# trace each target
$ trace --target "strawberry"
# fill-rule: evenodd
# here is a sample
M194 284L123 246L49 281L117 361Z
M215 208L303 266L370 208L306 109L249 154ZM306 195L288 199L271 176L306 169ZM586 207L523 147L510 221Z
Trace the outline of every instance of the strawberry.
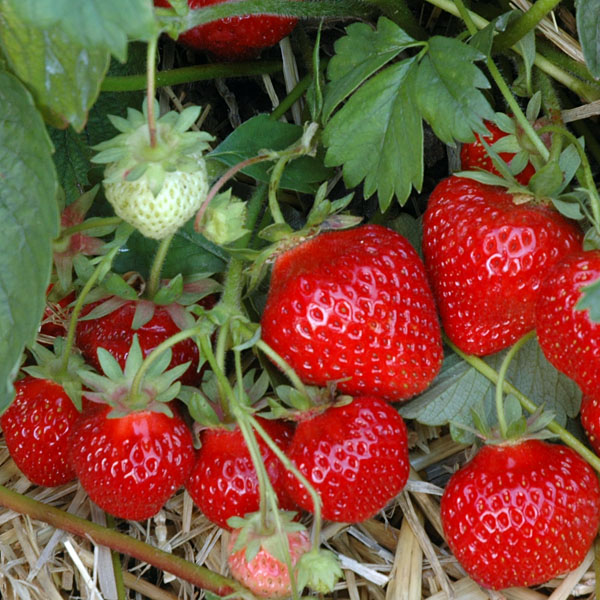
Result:
M181 34L177 40L194 49L208 51L220 59L229 60L243 60L256 57L263 49L273 46L290 33L296 26L298 19L267 15L249 15L245 16L221 19L195 27ZM188 0L188 4L191 9L196 9L224 2L226 0ZM154 0L154 5L160 7L169 7L170 3L166 0Z
M161 240L173 234L193 216L206 198L208 191L208 177L205 161L202 155L212 137L204 132L185 131L199 117L200 107L190 107L181 113L169 112L156 121L156 143L152 146L147 121L147 105L142 113L129 107L127 119L111 117L112 124L122 133L94 147L101 151L92 159L98 163L106 163L103 182L106 197L113 207L117 215L132 225L146 237ZM158 102L155 102L155 114L159 112Z
M234 516L243 517L245 514L259 510L260 499L257 476L241 431L238 426L231 430L224 427L202 429L200 435L201 447L197 453L195 463L186 485L186 489L196 504L208 519L225 529L230 529L227 523L228 519ZM296 506L288 496L283 485L285 471L281 463L261 438L257 438L266 471L277 494L281 508L291 510ZM292 435L292 427L282 422L258 418L259 422L276 444L285 452Z
M586 433L588 439L595 452L600 455L600 402L596 397L585 395L582 398L580 417L581 423Z
M268 297L261 321L263 340L292 366L304 382L324 386L335 380L340 391L351 395L370 394L394 401L410 398L427 388L440 369L442 358L440 329L433 299L420 258L405 238L390 229L376 225L366 225L353 229L323 233L280 254L274 263Z
M70 446L71 460L81 484L93 501L104 510L120 518L134 520L144 520L156 514L175 491L183 485L191 470L194 458L193 442L191 432L179 414L173 410L173 416L149 410L135 411L120 417L110 417L111 407L99 405L82 414L73 429Z
M551 207L541 204L516 204L513 196L500 187L490 186L468 179L453 176L442 181L432 192L423 221L423 253L427 270L437 302L443 327L450 340L465 352L482 356L497 352L511 345L535 326L535 306L541 282L550 268L563 257L581 248L582 235L576 224L570 222Z
M159 344L180 331L180 327L174 321L175 311L184 310L180 305L159 306L147 301L120 301L114 297L112 299L118 307L107 314L95 318L79 320L76 329L76 343L86 361L97 370L101 370L97 354L98 348L104 348L124 367L134 335L136 334L145 357ZM191 363L182 377L182 384L195 385L201 378L201 373L198 373L199 354L197 345L190 337L172 346L171 368L187 362ZM152 316L145 324L134 330L133 325L136 310L143 310L147 308L152 312ZM109 299L101 302L91 303L82 309L81 317L86 316Z
M379 398L363 396L354 398L350 403L331 406L319 414L308 414L300 420L286 454L317 491L322 501L322 517L329 520L350 523L364 521L379 511L402 490L408 478L409 472L407 433L403 419L391 405ZM312 499L306 489L292 473L288 472L286 483L289 494L298 505L307 510L313 511Z
M63 484L75 479L75 472L70 462L68 449L70 435L79 413L62 386L52 380L27 376L15 383L16 396L13 402L0 418L0 425L3 431L6 445L15 463L31 482L36 485L49 487Z
M228 546L228 563L232 576L244 585L257 597L273 599L280 598L288 598L292 592L292 588L289 571L284 556L279 556L282 544L276 533L272 535L264 535L256 528L247 530L236 528L231 535ZM287 541L292 568L296 566L300 558L310 550L311 544L308 535L305 530L297 530L286 531ZM252 546L254 550L249 550L248 546Z
M62 297L56 298L51 298L51 293L55 284L50 284L47 289L47 300L39 332L41 339L45 341L60 336L65 336L67 331L68 322L70 317L70 305L76 300L76 292L72 291Z
M582 289L600 279L600 250L586 251L582 250L563 259L549 271L541 286L536 311L536 327L539 344L548 360L559 370L574 380L586 395L597 396L600 388L600 324L591 320L587 310L580 310L575 307L582 295Z
M500 175L485 147L481 142L481 136L476 133L474 142L462 144L460 156L462 170L474 170L479 169L491 172L496 175ZM495 123L488 121L483 122L490 133L482 137L489 147L509 134L499 128ZM523 170L515 176L516 180L523 185L527 185L532 177L535 173L535 168L531 162L528 162ZM499 155L504 162L509 163L515 157L515 153L509 152L500 152Z
M600 486L596 475L589 465L571 448L534 439L483 446L473 459L454 474L445 489L441 502L442 523L448 544L458 560L472 578L486 588L499 589L515 586L531 586L541 584L578 566L591 546L600 523Z

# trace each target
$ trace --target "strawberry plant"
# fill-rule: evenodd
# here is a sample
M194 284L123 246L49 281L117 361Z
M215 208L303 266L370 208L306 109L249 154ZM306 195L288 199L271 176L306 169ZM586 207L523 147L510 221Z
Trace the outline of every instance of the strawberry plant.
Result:
M129 0L0 0L0 373L0 597L129 597L128 587L149 597L276 598L483 597L512 586L517 597L548 597L559 584L563 599L599 592L593 544L600 516L598 381L600 195L597 190L600 85L599 0L523 2L425 0Z

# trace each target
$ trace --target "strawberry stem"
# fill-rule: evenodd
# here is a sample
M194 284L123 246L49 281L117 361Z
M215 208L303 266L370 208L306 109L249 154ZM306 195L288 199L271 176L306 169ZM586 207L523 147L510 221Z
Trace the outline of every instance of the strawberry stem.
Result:
M59 239L65 239L76 233L101 228L116 226L120 225L124 221L119 217L112 217L92 218L67 228L62 231Z
M146 292L148 298L152 299L158 291L160 284L160 277L165 260L171 243L174 237L174 234L172 234L161 240L153 260L148 285Z
M503 360L498 373L498 378L496 384L496 392L495 397L498 422L501 435L503 439L508 439L508 427L504 410L504 383L508 369L514 357L524 344L535 336L535 331L531 331L518 340L509 350Z
M556 434L563 442L581 455L596 471L600 473L600 458L573 435L555 421L553 420L548 424L547 429ZM477 356L467 354L463 352L457 347L444 335L444 342L459 356L466 362L491 381L497 384L499 376L498 372ZM539 410L539 407L509 382L506 380L503 384L503 389L505 393L509 393L515 396L526 411L532 414Z
M158 36L154 36L149 40L147 48L147 58L146 62L147 76L147 114L149 137L149 144L152 148L156 147L157 142L156 135L156 116L154 113L154 100L156 92L156 60Z
M52 506L22 495L0 485L0 505L8 509L45 523L56 528L92 541L95 544L104 546L152 565L161 570L172 574L201 588L222 596L236 592L240 593L243 589L237 582L175 555L168 553L113 529L99 525Z

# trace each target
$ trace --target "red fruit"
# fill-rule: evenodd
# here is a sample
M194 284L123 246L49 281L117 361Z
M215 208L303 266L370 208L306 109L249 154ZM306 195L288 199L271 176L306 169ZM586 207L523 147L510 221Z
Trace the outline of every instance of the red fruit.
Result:
M36 485L49 487L61 485L75 479L75 472L69 461L68 443L72 429L80 414L61 385L50 380L27 376L15 383L16 396L13 402L0 418L0 422L7 447L15 463L30 481Z
M235 530L232 534L228 546L228 563L233 577L244 585L258 597L272 599L289 597L291 593L291 584L289 571L287 565L273 556L263 545L254 558L248 562L246 556L246 547L233 553L233 548L239 536L239 530ZM311 546L308 534L304 531L297 531L287 533L291 563L293 568L302 555L309 551Z
M541 282L551 267L563 257L581 248L582 235L578 227L549 206L538 204L515 204L515 198L502 188L485 185L470 179L450 177L440 183L433 191L423 221L423 250L425 263L437 303L443 327L450 340L464 352L481 356L497 352L509 346L535 327L535 306Z
M597 477L589 465L570 448L537 440L527 440L492 446L484 446L471 461L453 475L444 492L441 502L442 523L448 544L458 560L472 578L486 588L499 589L515 586L531 586L543 583L578 566L591 546L600 523L600 488Z
M366 225L355 229L323 233L278 256L273 268L269 293L261 322L263 339L294 368L303 381L323 387L335 380L340 390L351 395L371 394L393 401L406 399L419 393L428 387L440 369L442 358L440 330L434 303L421 260L405 238L390 229L375 225Z
M222 19L196 27L185 32L179 36L178 40L195 49L208 51L220 58L227 60L241 60L256 57L263 49L273 46L290 33L296 26L298 19L265 15L247 15ZM226 0L188 0L188 4L191 9L196 9L224 2ZM156 7L170 7L168 0L153 0Z
M230 529L226 521L233 516L242 517L248 513L259 510L260 499L257 476L240 429L236 427L233 431L225 428L213 428L203 430L200 435L201 447L197 453L196 460L186 487L193 500L207 518L225 529ZM278 497L280 508L290 510L297 508L286 492L283 483L285 476L285 469L279 460L260 437L256 436L267 473ZM292 426L282 422L267 420L258 418L259 422L276 444L285 452L292 436Z
M78 321L76 331L76 343L86 361L98 371L102 371L97 355L98 347L106 349L118 362L120 366L124 368L134 335L137 334L144 357L165 340L178 333L180 329L173 320L167 307L154 305L154 315L149 321L134 331L132 325L137 305L137 301L128 301L107 315L94 319ZM172 356L169 369L189 361L191 365L180 379L184 385L197 385L202 377L197 371L199 359L198 347L192 339L188 338L176 344L171 348ZM100 302L87 305L82 311L82 317L91 312Z
M536 326L539 343L547 359L559 370L574 380L585 394L597 396L600 389L600 323L593 322L590 318L588 310L577 310L575 307L582 295L582 288L592 284L600 278L600 250L577 252L563 259L548 273L541 286L536 311Z
M40 334L51 337L65 336L67 331L68 323L70 316L70 310L69 306L76 298L76 293L72 291L62 298L55 302L48 300L44 312L40 328ZM47 296L51 291L54 284L49 284L47 291Z
M317 491L322 501L322 518L334 521L354 523L366 520L385 507L403 488L409 476L409 465L406 427L402 418L392 406L379 398L371 397L356 397L348 404L330 407L324 412L300 421L286 454ZM313 502L306 489L293 474L288 472L286 482L288 492L298 505L307 510L313 511Z
M104 510L120 518L134 520L143 520L154 516L177 489L183 485L191 470L194 458L194 452L191 432L177 412L172 418L163 413L148 411L134 412L122 417L108 418L111 407L99 405L82 415L74 427L70 447L71 459L81 484L93 501Z
M464 170L472 170L481 169L500 176L500 174L494 165L486 149L481 142L480 134L475 134L476 140L470 143L466 143L462 145L460 157L461 159L461 168ZM485 125L489 131L489 135L482 137L489 147L502 138L509 135L492 122L485 120ZM524 169L518 174L515 177L520 184L527 185L535 172L535 168L529 161ZM508 164L514 158L515 153L501 152L498 156Z
M589 441L596 454L600 454L600 401L595 397L584 395L582 399L580 417L581 423L587 435Z

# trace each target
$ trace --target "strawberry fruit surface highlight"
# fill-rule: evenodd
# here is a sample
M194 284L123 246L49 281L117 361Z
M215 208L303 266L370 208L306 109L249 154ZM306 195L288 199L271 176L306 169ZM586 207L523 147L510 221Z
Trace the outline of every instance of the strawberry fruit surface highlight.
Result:
M377 397L355 397L350 403L329 407L323 412L300 420L286 454L308 480L322 499L322 517L329 520L350 523L364 521L379 511L402 490L408 479L409 469L407 433L404 421L392 405ZM310 494L292 473L288 473L286 484L291 497L304 509L313 511L313 503Z
M454 176L441 181L431 194L423 222L423 250L426 268L436 299L443 327L450 340L464 352L481 356L491 354L506 348L535 327L535 307L541 282L551 267L563 257L581 248L582 234L575 223L570 222L551 207L533 203L517 205L513 196L501 188Z
M305 382L322 386L335 381L339 390L352 395L366 394L379 396L390 401L407 399L426 389L438 373L442 359L441 333L432 294L419 256L404 237L388 228L376 225L367 225L354 229L324 233L281 254L274 263L268 297L261 321L263 339L292 366Z
M596 536L600 518L600 488L596 474L586 462L571 448L534 439L522 441L482 447L473 459L453 475L445 489L441 503L442 522L448 545L458 560L472 578L486 588L499 589L515 586L535 586L578 567Z

